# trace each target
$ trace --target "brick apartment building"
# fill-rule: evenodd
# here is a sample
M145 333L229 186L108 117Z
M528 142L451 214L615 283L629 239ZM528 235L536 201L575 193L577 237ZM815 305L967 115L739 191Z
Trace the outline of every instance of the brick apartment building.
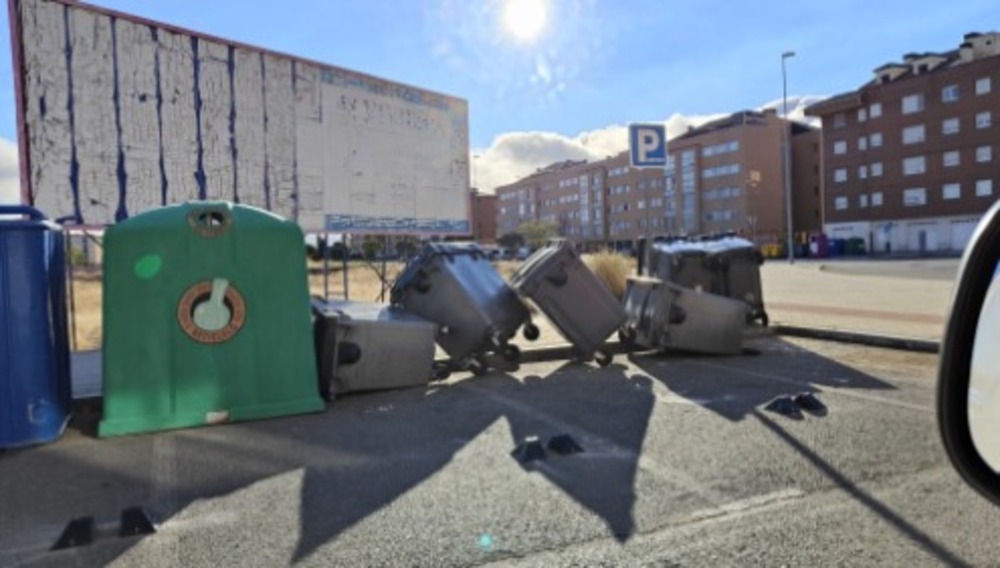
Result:
M784 130L790 135L792 167L791 176L793 211L793 231L800 233L815 231L821 227L819 187L819 131L806 125L780 119L773 110L764 112L742 111L701 126L671 140L666 175L666 230L673 234L690 234L734 231L761 243L782 242L786 229L786 213L781 150Z
M472 236L474 241L484 244L495 244L497 237L497 196L483 193L474 188L470 191L470 201L472 217Z
M514 232L521 223L531 220L555 221L562 235L584 245L627 247L646 232L673 235L734 231L762 242L779 241L785 230L785 213L781 166L782 129L791 127L793 204L795 232L817 231L821 226L819 199L819 130L778 118L774 112L743 111L691 130L670 140L667 169L631 169L627 152L595 162L571 161L556 163L510 185L497 188L499 234Z
M820 117L823 125L823 199L825 231L833 237L864 238L873 252L944 253L963 250L983 212L995 202L1000 181L1000 33L968 33L958 49L941 53L910 53L900 62L888 63L874 70L874 78L863 86L811 106L806 113Z

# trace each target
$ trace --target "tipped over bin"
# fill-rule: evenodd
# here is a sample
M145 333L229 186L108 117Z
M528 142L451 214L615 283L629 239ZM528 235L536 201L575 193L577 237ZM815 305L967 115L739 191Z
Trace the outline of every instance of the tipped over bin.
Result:
M324 406L317 389L303 234L297 225L262 210L223 202L196 202L162 208L132 218L110 228L105 235L104 309L104 415L99 428L100 436L124 434L322 411Z

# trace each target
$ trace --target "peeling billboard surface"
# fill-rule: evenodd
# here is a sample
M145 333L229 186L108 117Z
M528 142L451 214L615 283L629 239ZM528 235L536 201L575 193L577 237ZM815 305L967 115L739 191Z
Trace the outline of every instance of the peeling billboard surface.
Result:
M161 205L197 199L221 199L256 206L297 221L307 230L343 232L468 233L468 106L464 100L184 30L68 0L10 0L19 86L19 128L26 199L53 217L88 226L107 225Z

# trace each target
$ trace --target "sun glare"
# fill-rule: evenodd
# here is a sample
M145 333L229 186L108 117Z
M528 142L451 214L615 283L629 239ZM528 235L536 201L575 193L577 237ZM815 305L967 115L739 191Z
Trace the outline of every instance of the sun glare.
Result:
M530 43L538 38L546 26L548 14L548 0L505 0L503 9L502 20L505 31L515 40L521 43Z

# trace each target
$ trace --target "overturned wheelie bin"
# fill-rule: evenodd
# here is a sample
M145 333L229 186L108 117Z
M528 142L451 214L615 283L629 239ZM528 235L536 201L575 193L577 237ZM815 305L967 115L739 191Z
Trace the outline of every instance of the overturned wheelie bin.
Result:
M511 286L521 294L531 299L573 345L578 357L582 360L594 359L601 367L612 363L613 355L600 349L606 339L622 325L626 317L622 306L600 280L583 262L571 242L562 241L539 250L524 263L511 278Z
M540 330L530 321L530 313L515 291L505 282L479 247L473 244L433 243L425 245L419 256L410 262L394 283L391 293L392 303L439 325L437 342L450 357L454 370L469 370L476 374L485 374L489 368L488 355L495 352L511 363L520 358L519 347L509 342L521 327L527 340L537 339Z
M624 303L627 319L619 333L620 340L626 347L665 350L671 350L720 355L736 355L742 353L747 307L745 303L730 298L682 287L656 278L629 276Z
M410 313L399 307L376 303L334 300L328 301L315 297L312 302L320 393L328 400L341 393L384 390L422 386L434 379L447 378L446 369L436 366L434 359L437 325L419 316Z

